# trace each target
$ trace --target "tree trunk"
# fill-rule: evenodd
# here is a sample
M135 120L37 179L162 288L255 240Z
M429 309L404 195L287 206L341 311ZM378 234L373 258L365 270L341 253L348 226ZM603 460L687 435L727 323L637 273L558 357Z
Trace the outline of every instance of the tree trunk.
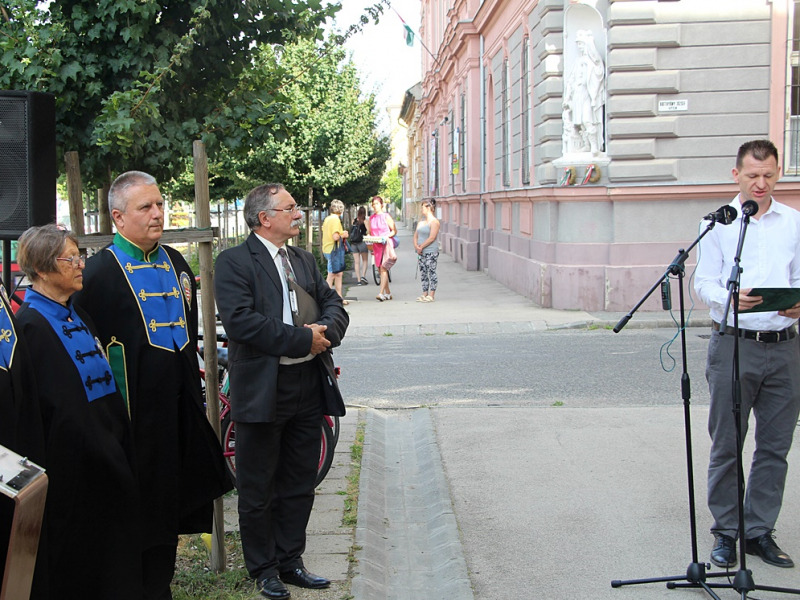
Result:
M69 210L70 212L70 228L76 235L81 236L85 235L83 197L82 196L82 182L81 178L79 156L76 151L68 151L65 155Z

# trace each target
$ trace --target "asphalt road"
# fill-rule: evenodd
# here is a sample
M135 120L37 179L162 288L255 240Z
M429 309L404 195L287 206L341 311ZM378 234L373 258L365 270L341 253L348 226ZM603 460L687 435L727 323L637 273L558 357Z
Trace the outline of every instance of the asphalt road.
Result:
M544 331L533 334L408 336L368 338L346 338L334 358L342 370L340 385L348 403L376 408L399 408L413 406L559 406L572 407L661 406L682 403L680 381L682 368L680 338L676 339L668 353L661 348L672 339L678 329L629 329L616 334L606 329ZM707 405L709 398L704 374L707 340L706 328L687 329L687 368L691 383L691 403Z

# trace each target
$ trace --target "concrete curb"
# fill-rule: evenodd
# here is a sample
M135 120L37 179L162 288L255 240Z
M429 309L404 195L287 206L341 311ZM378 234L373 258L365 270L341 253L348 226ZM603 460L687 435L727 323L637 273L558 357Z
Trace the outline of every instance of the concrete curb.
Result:
M429 409L423 408L414 410L392 411L368 410L361 478L358 517L355 537L358 565L351 589L354 598L382 598L395 600L426 598L457 598L461 600L474 598L447 484Z

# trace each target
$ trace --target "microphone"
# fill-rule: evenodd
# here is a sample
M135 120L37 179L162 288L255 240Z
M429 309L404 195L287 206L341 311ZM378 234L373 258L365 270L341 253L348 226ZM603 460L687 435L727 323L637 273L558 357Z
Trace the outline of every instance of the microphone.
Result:
M703 217L703 220L709 220L720 223L724 225L729 225L735 220L738 214L736 209L732 206L728 205L724 205L715 211Z
M750 216L757 214L759 207L755 201L751 200L748 200L742 204L742 211L743 215Z

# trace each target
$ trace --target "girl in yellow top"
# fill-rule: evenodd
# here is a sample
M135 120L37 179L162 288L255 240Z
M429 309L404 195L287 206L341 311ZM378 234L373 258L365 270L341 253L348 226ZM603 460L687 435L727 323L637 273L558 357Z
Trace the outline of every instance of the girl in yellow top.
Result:
M322 249L323 255L328 261L326 281L330 287L334 288L341 298L342 296L342 272L332 273L331 255L335 242L348 237L348 232L344 230L341 219L341 216L344 211L344 205L339 199L334 199L330 205L330 213L323 222L322 227ZM343 299L343 305L349 305L348 301Z

